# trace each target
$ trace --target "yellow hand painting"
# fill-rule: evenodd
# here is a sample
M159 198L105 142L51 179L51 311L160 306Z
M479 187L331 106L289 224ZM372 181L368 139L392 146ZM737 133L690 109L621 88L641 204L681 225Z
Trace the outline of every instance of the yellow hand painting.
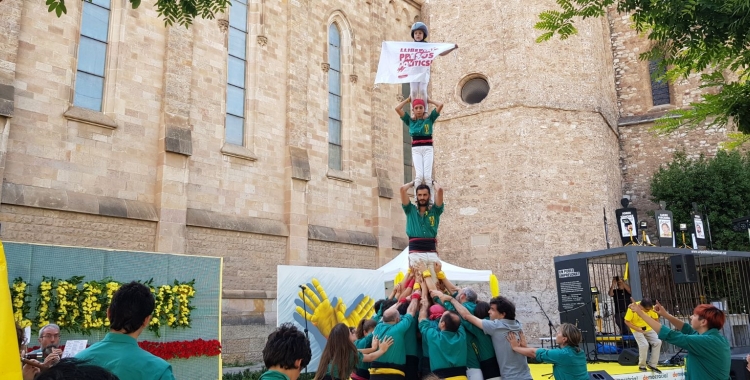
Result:
M360 320L364 318L372 318L375 312L373 307L375 300L368 296L361 294L355 298L351 307L347 307L343 300L337 297L330 298L322 285L317 279L313 278L312 283L307 285L304 290L304 295L302 290L298 292L298 299L294 301L297 305L295 318L304 325L304 319L307 319L318 331L326 339L332 328L339 323L343 323L350 327L356 327Z

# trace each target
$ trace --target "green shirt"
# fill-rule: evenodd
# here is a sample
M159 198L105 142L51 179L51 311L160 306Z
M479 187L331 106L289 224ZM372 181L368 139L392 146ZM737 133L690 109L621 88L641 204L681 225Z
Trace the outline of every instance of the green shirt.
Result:
M468 337L473 350L475 351L478 362L484 361L490 359L495 359L495 354L494 347L490 336L484 333L483 329L476 326L470 322L462 319L462 324L467 332L467 337ZM472 368L480 368L478 367L473 367L467 363L467 367ZM470 359L467 359L469 363L472 363Z
M730 374L731 358L730 346L727 340L717 329L713 328L700 335L689 324L685 323L680 331L674 331L663 324L658 335L660 339L679 347L686 349L689 353L686 359L685 380L709 380L714 379L723 380L728 379Z
M574 348L568 346L554 349L536 349L536 360L541 363L549 363L553 364L553 378L561 380L588 380L589 376L587 368L585 353L580 348L577 352Z
M403 122L409 125L409 130L410 136L414 137L418 137L431 136L433 132L435 120L439 117L439 113L434 108L426 119L411 119L411 115L407 112L404 112L404 114L401 118Z
M424 340L427 338L430 362L430 370L435 371L441 369L460 367L467 367L466 332L461 325L457 332L441 331L426 319L419 322L419 328Z
M94 344L76 355L76 359L87 360L93 364L105 368L122 380L174 380L171 365L164 360L155 356L139 347L136 340L129 335L109 332L100 342Z
M481 330L467 321L462 319L461 323L467 333L467 368L480 368L480 361L494 356L494 349L490 338ZM475 334L477 330L482 336L487 337L491 351L491 355L483 359L478 358L481 353L486 356L486 352L480 352L480 345ZM475 302L466 302L462 304L472 315L476 307ZM452 302L446 302L442 305L448 310L456 311L455 307L452 304ZM457 298L457 293L452 296ZM473 331L469 329L473 327Z
M387 363L399 365L404 365L406 362L406 346L405 342L407 338L406 334L411 324L415 323L414 316L407 314L402 316L400 321L394 324L390 324L382 322L377 325L373 333L381 339L384 339L389 336L393 338L394 342L388 350L376 361L382 363Z
M362 338L355 341L355 345L357 349L364 349L371 348L372 346L373 334L371 333L366 336ZM364 369L370 369L370 363L368 362L360 361L357 366L357 368Z
M347 374L343 377L339 375L339 371L337 367L336 368L331 362L328 366L326 374L330 375L332 379L349 379L351 374ZM364 354L358 351L357 352L357 357L352 359L357 361L353 363L355 368L359 367L363 363Z
M290 380L290 378L284 374L280 372L273 370L268 370L261 375L259 380Z
M406 215L406 233L409 238L436 238L438 230L441 215L444 209L444 204L439 206L435 205L428 208L428 210L421 216L418 209L414 204L410 203L406 205L401 205Z
M421 341L422 349L422 357L429 358L429 353L428 340L423 337L422 337ZM439 319L435 320L431 320L427 319L428 320L423 320L431 324L432 328L438 328L439 320ZM421 329L421 321L420 324L419 328Z
M417 339L417 335L418 327L416 322L410 324L410 326L405 335L405 354L408 356L420 356L420 351L419 343Z

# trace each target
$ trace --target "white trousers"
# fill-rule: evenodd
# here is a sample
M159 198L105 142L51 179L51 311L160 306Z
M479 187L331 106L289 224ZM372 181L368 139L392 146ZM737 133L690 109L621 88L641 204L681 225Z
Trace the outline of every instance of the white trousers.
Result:
M656 367L658 364L662 342L658 337L657 333L652 330L642 332L634 332L633 334L639 348L639 367L645 367L647 363L647 358L649 347L651 347L651 356L647 364Z
M416 174L415 176L414 185L415 188L421 184L425 184L429 186L430 189L431 199L434 203L434 193L432 183L432 179L434 152L433 146L412 146L412 159Z
M467 372L466 372L468 380L484 380L483 375L481 369L477 368L467 368Z
M428 94L427 96L427 87L428 83L414 82L410 82L410 97L412 101L415 99L420 99L424 100L425 104L425 113L427 109Z

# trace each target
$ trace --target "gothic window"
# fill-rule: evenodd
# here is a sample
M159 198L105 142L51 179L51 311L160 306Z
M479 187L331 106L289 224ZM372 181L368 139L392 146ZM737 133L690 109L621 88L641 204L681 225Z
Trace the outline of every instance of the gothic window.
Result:
M74 99L73 104L76 106L102 112L106 60L110 12L110 0L82 1L83 6L75 85Z
M245 103L246 65L247 17L247 0L233 0L230 9L228 35L227 80L225 135L226 143L242 146L244 145Z
M330 66L328 73L328 105L329 109L328 116L328 129L329 155L328 164L329 168L337 170L342 170L342 138L341 81L341 34L337 25L333 23L329 25L328 42L328 62Z
M659 61L649 61L649 73L651 80L651 91L653 106L665 105L671 103L669 84L665 79L658 79L661 73L657 72L659 69Z

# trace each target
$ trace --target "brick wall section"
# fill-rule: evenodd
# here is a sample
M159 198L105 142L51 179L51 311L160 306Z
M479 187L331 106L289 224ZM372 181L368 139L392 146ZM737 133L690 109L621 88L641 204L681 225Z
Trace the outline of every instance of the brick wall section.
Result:
M2 240L12 241L71 246L127 250L151 251L154 244L156 228L156 223L147 221L109 217L78 213L9 205L2 204L0 208L0 223L2 223Z
M376 256L376 247L359 246L310 240L308 244L308 262L310 266L373 269L377 269Z
M699 75L694 74L685 79L681 79L669 85L671 98L671 105L653 106L651 91L651 79L649 73L649 62L640 60L639 56L650 49L651 42L638 33L633 27L631 15L617 13L615 9L610 9L607 16L609 24L614 64L616 88L618 96L618 107L621 116L641 115L650 112L688 106L693 102L699 101L702 90L698 88L700 84Z
M654 123L643 124L620 127L621 138L620 143L621 167L623 179L623 193L630 196L632 206L638 209L638 218L648 220L651 228L654 224L653 218L647 216L647 211L659 209L658 202L651 202L650 183L653 175L662 165L671 162L676 151L684 151L691 158L697 158L702 154L711 157L715 156L721 142L726 141L727 137L725 129L697 129L690 131L681 130L666 136L657 136L650 130Z
M224 257L223 284L223 290L243 290L247 289L271 291L276 291L276 275L275 266L284 262L284 252L286 244L286 238L282 237L195 227L188 227L187 232L188 247L187 254Z

